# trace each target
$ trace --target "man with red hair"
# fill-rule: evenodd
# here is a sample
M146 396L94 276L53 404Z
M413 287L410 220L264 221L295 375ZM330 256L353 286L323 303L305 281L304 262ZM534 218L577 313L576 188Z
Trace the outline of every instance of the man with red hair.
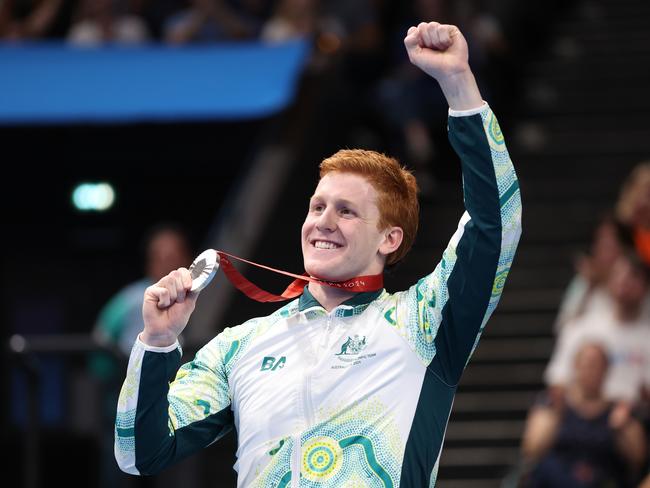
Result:
M488 319L498 303L521 233L521 204L517 178L496 119L482 98L468 64L467 43L457 27L430 22L411 27L404 41L411 61L438 81L449 104L449 135L452 146L461 158L466 210L437 267L407 290L392 294L380 288L360 292L347 286L382 274L384 267L400 260L411 246L417 230L418 212L416 179L393 159L371 151L343 150L321 163L321 178L310 201L301 236L305 271L321 281L311 282L300 297L271 314L223 331L197 353L193 361L180 367L178 338L195 306L191 274L182 267L146 290L143 311L145 326L134 346L118 407L115 451L120 468L132 474L150 474L214 442L234 426L238 436L238 487L434 486L440 453L456 387Z

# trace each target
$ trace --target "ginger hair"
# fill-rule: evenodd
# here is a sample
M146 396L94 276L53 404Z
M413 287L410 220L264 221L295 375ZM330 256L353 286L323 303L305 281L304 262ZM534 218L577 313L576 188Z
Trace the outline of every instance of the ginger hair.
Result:
M338 152L322 161L320 165L320 178L331 172L352 173L363 177L371 184L378 194L377 206L380 213L380 219L378 225L380 231L393 226L400 227L403 231L403 240L398 249L387 256L386 261L387 266L392 265L403 259L413 245L417 232L419 220L419 203L417 198L418 188L415 176L395 159L384 154L369 150L353 149L338 150Z

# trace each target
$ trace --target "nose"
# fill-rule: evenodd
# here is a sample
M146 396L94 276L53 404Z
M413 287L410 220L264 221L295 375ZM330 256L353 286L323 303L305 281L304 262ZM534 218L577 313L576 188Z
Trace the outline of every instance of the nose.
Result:
M335 209L328 207L319 215L316 224L317 229L323 231L327 231L331 232L335 230L337 226L336 222L337 218Z

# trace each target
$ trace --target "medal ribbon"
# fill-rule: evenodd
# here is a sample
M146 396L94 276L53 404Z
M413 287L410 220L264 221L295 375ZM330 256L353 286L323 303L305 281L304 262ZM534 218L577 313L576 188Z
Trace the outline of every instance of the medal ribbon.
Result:
M306 275L300 275L284 271L250 261L222 251L216 251L220 259L220 265L229 281L238 289L250 298L260 302L274 302L283 301L294 298L302 294L305 286L310 282L316 283L353 292L365 292L383 289L383 274L361 276L340 282L335 282L323 280ZM233 265L231 259L237 260L264 269L291 277L296 278L285 290L281 295L276 295L261 289L244 277Z

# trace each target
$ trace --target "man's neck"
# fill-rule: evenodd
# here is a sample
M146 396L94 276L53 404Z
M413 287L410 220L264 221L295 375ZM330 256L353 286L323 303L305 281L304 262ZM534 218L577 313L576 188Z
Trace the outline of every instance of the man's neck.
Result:
M329 312L347 300L353 297L357 293L343 290L329 286L316 283L309 283L309 290L313 297Z

